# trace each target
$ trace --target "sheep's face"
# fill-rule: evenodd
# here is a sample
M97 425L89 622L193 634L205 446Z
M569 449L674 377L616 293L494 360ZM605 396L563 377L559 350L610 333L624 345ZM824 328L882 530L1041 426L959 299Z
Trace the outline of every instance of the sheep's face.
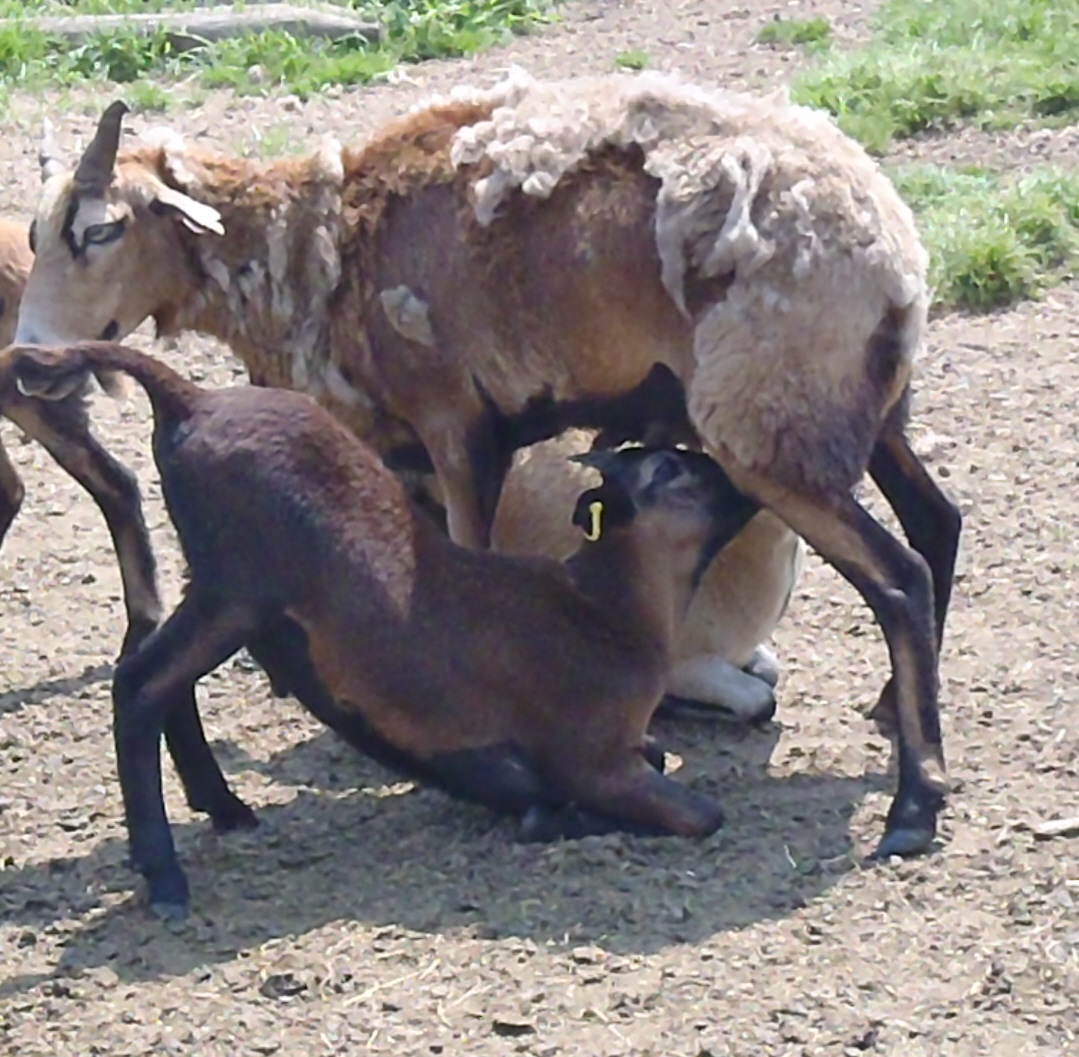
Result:
M64 171L44 146L42 150L43 194L29 234L35 257L19 312L16 341L55 345L81 339L121 339L151 315L164 330L185 292L189 269L177 226L179 221L196 230L221 230L216 211L198 203L165 183L167 160L163 149L144 151L116 161L122 105L113 104L105 113L94 138L73 172Z
M592 538L597 538L609 528L631 524L654 545L685 553L690 566L695 568L701 560L709 562L717 547L728 541L756 510L758 505L738 491L713 458L698 452L640 447L614 451L596 451L573 458L600 471L603 485L587 492L579 498L573 520Z

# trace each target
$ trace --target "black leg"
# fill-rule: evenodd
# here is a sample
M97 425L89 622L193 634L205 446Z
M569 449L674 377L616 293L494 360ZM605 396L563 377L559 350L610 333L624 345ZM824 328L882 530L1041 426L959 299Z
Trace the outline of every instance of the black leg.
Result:
M750 475L736 466L728 469L738 486L766 504L856 588L873 611L883 631L890 654L894 682L899 753L899 788L889 814L885 834L877 852L882 855L910 854L927 849L935 836L936 822L946 788L938 709L937 635L934 621L932 580L926 563L920 555L902 545L848 494L821 497L792 491L759 475Z
M151 909L164 918L175 919L185 916L189 897L187 881L177 859L162 796L160 738L170 719L170 711L202 676L216 667L242 646L252 622L241 612L199 602L189 595L161 628L118 666L113 685L115 750L133 864L147 879ZM180 749L186 771L190 765L189 746ZM192 737L189 727L180 734L180 741Z
M881 438L875 446L870 463L870 474L895 512L912 547L925 559L932 576L934 620L938 653L941 648L947 612L949 607L962 521L959 509L941 490L911 448L903 432L891 431ZM894 735L896 725L896 704L894 679L890 679L882 691L879 701L869 715L886 735Z
M239 828L254 828L259 824L253 810L231 791L207 742L198 711L194 689L192 685L178 694L175 702L169 707L164 729L166 744L184 788L187 801L192 810L208 813L215 830L223 832Z
M941 490L910 447L903 433L890 433L882 438L874 448L869 468L871 475L894 510L912 547L925 559L932 576L935 624L938 647L942 641L945 622L950 600L962 522L960 510Z

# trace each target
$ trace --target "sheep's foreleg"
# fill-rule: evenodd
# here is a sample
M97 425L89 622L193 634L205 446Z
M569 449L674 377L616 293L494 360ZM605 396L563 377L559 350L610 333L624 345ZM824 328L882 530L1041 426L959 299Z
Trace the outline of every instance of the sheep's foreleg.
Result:
M156 584L156 565L144 519L137 481L133 473L109 455L90 433L83 406L78 398L55 402L41 401L13 395L5 400L4 413L32 438L42 444L58 464L68 472L92 497L104 516L119 560L128 625L119 656L129 654L159 623L162 611Z
M2 545L7 532L21 507L25 492L20 476L11 461L5 446L0 441L0 545Z
M472 423L464 432L454 428L428 429L421 421L415 425L430 456L443 493L449 535L456 543L479 549L489 549L491 530L505 478L512 462L513 452L502 443L492 414L488 408L472 417Z
M723 464L737 486L768 506L840 573L860 592L881 625L890 653L897 705L899 764L899 788L888 815L885 834L877 850L878 855L913 854L927 849L936 834L936 820L946 789L938 707L937 639L933 617L933 600L930 573L922 557L901 544L848 494L826 497L796 493L754 474Z
M178 730L186 721L172 719L171 710L186 699L197 681L239 649L254 624L244 612L198 601L190 593L167 621L118 666L113 685L115 751L133 866L142 873L148 883L150 907L162 918L179 919L186 915L189 897L188 883L177 858L162 796L160 737L171 721L174 747Z
M869 466L870 473L895 512L911 545L926 560L932 576L934 612L937 648L941 649L945 622L950 600L962 521L959 509L942 491L911 448L902 431L889 431L876 443ZM894 680L888 681L878 702L869 714L884 734L894 734L896 719L896 701Z

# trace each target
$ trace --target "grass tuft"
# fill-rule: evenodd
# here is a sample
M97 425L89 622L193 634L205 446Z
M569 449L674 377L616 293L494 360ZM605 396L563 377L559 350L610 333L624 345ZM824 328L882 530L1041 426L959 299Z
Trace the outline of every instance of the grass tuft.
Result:
M86 80L132 84L148 77L173 81L196 73L206 87L230 87L239 92L263 92L279 87L302 98L331 85L351 85L366 82L401 62L468 54L515 33L522 33L545 19L549 0L359 0L347 5L385 28L383 40L374 45L359 37L334 40L300 39L277 31L214 42L200 50L174 54L164 34L141 37L133 33L104 33L77 47L24 26L0 30L0 80L34 89ZM66 0L32 0L25 2L0 1L0 17L16 18L31 13L66 14L120 13L194 7L192 0ZM159 96L154 105L168 101Z
M1072 275L1079 266L1079 175L1048 168L1015 180L984 169L955 170L933 166L899 167L889 174L915 213L930 256L930 281L935 286L934 305L939 309L992 310L1037 296Z
M831 27L829 21L821 16L808 19L777 17L765 24L757 34L756 39L758 43L788 45L827 45L831 40Z
M836 115L842 127L872 151L884 154L896 139L927 131L947 130L968 121L990 128L1012 127L1025 120L1056 119L1079 112L1079 4L1072 0L886 0L877 15L875 36L866 48L832 56L794 81L792 95L797 101L821 107Z

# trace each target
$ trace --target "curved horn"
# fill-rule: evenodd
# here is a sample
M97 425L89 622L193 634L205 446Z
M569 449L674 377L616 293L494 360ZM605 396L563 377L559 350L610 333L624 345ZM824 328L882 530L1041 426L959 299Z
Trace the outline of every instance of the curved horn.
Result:
M42 129L42 137L38 155L43 183L63 170L63 166L57 155L52 124L46 116L43 120Z
M93 139L84 152L75 171L74 178L76 186L81 190L102 193L110 182L119 144L122 118L130 110L124 102L117 100L110 104L101 117Z

